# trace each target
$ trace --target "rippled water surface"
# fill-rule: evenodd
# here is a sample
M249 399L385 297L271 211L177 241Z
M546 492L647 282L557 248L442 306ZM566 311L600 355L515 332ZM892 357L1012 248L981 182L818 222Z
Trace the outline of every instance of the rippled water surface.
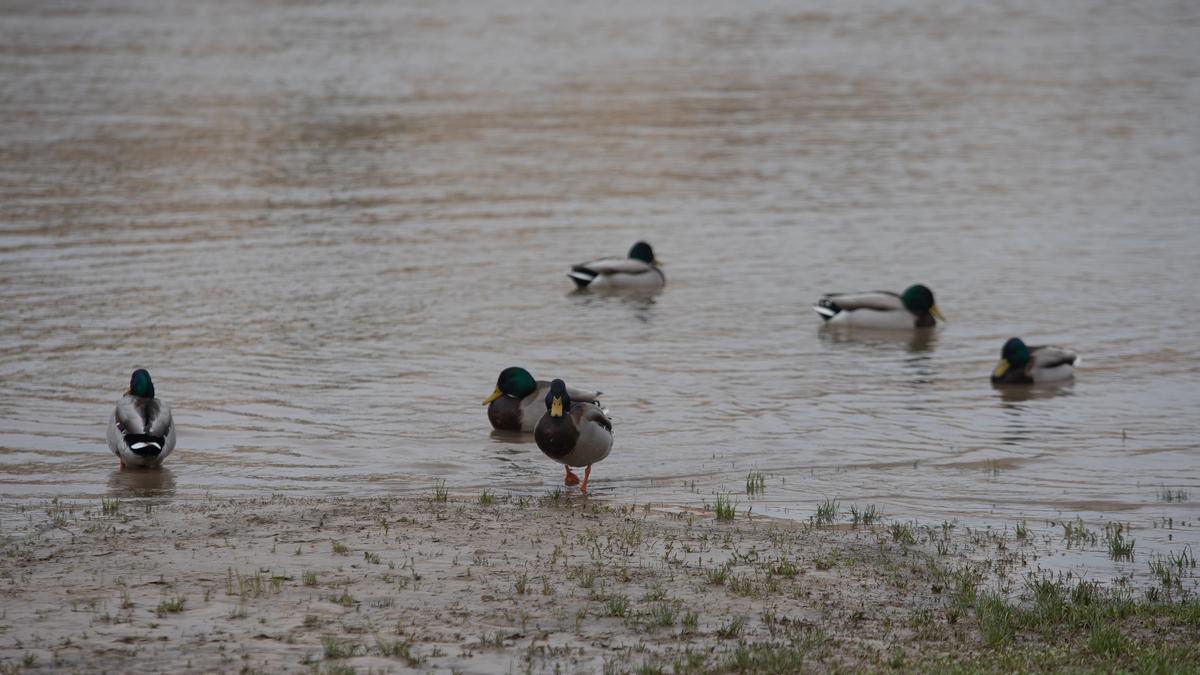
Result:
M1192 521L1200 501L1200 329L1194 301L1200 282L1200 9L1188 2L944 2L256 3L127 1L4 4L0 15L0 492L6 498L292 493L424 493L440 477L456 492L545 493L562 476L528 438L491 435L481 403L505 365L603 390L616 421L615 452L592 475L597 496L699 505L732 490L741 508L804 520L824 498L877 506L891 518L1008 526L1075 518L1133 523L1140 553L1200 541ZM807 307L823 292L903 287L918 280L931 286L951 323L931 337L827 333ZM163 473L122 475L104 444L105 417L140 365L175 409L180 445ZM644 237L666 263L667 290L650 301L570 295L568 264L624 251ZM1084 358L1075 384L1026 396L992 389L987 376L1008 336L1074 346ZM743 492L748 471L764 471L767 491L752 501Z

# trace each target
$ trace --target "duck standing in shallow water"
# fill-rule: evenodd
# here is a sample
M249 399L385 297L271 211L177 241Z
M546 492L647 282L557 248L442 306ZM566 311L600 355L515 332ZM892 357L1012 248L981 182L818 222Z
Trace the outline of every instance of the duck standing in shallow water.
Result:
M1007 340L1002 349L1002 358L992 373L990 381L994 384L1036 384L1062 382L1072 378L1074 374L1074 365L1077 360L1076 354L1064 348L1052 346L1028 346L1019 338L1014 337Z
M627 258L605 258L574 265L568 275L576 285L578 290L613 291L657 291L665 286L665 276L661 270L650 245L643 241L639 241L630 250Z
M580 488L582 493L586 493L592 465L606 458L611 451L613 440L611 420L598 405L588 402L573 402L563 380L556 379L551 384L550 390L545 397L546 412L536 426L535 439L539 447L547 456L565 466L565 484L572 485L580 482L578 477L572 472L571 467L586 467Z
M830 325L882 329L909 329L935 327L937 320L946 321L936 305L932 291L924 285L918 284L909 287L901 294L884 291L876 291L825 295L812 309Z
M482 403L488 406L488 417L494 429L512 431L533 432L538 422L546 412L545 398L551 387L551 382L535 380L526 369L518 367L509 367L500 372L495 389ZM573 400L597 402L601 392L591 392L572 389L567 391Z
M149 372L143 369L133 371L129 390L117 404L109 420L107 431L107 443L113 453L117 455L121 470L127 466L137 468L157 468L173 450L176 442L176 431L173 423L170 406L164 401L155 397L155 390Z

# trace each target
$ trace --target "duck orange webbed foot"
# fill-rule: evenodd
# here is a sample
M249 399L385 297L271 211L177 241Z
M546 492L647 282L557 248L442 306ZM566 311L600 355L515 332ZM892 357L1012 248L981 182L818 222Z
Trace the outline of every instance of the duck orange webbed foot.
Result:
M580 478L571 471L570 467L566 467L566 474L564 480L565 485L572 486L580 483Z
M584 477L581 486L581 493L585 495L587 494L587 483L590 476L591 469L591 465L589 465L585 468Z

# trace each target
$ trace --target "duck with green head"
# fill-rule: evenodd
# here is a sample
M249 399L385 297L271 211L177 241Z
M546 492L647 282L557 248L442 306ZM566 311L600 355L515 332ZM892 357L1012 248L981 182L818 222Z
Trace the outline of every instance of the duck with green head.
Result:
M158 467L173 450L176 443L176 432L169 403L155 397L155 389L149 373L144 369L136 369L132 375L129 389L117 404L109 420L106 437L109 448L118 457L119 467L150 468Z
M528 371L519 367L509 367L501 371L494 390L482 403L488 406L487 414L493 428L498 430L532 432L545 411L544 399L551 387L551 383L534 379ZM596 391L587 391L572 389L570 393L575 400L597 402L601 392Z
M665 277L650 245L643 241L639 241L630 250L626 258L615 257L598 259L573 266L568 276L575 283L577 290L607 291L647 291L651 292L661 290L665 284Z
M1073 377L1077 355L1071 351L1060 347L1050 346L1027 346L1020 338L1014 337L1007 340L1002 349L1001 360L992 372L991 378L992 384L1036 384L1062 382Z
M579 483L579 478L571 471L572 467L585 467L584 475L580 488L585 495L592 465L605 459L610 453L613 441L612 424L605 411L593 402L574 401L563 380L555 379L545 397L545 413L536 426L535 439L540 449L550 458L565 466L565 484L572 485Z
M932 291L922 284L915 284L899 294L886 291L876 291L853 293L827 294L812 308L828 325L880 329L901 329L930 328L936 326L937 320L946 321L936 305Z

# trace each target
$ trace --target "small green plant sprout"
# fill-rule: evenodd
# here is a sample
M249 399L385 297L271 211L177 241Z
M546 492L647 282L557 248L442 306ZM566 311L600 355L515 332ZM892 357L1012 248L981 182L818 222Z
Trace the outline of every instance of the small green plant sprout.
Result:
M824 502L818 506L812 522L816 525L828 525L832 524L836 521L839 511L839 501L826 498Z
M746 494L752 496L765 492L765 473L758 471L753 471L748 473L746 480Z
M744 629L746 621L744 617L735 617L726 624L717 629L717 634L720 639L736 639L740 637Z
M479 499L479 503L483 506L493 506L495 499L494 495L486 490L484 490L480 495Z
M317 586L318 582L318 578L316 572L310 571L305 571L302 575L302 582L304 586L311 587Z
M1157 495L1159 500L1165 502L1184 502L1188 501L1190 496L1187 490L1180 488L1169 488L1164 485L1160 485Z
M355 604L355 600L349 592L348 587L347 588L343 588L339 594L329 596L328 600L344 607L351 607Z
M446 485L446 481L443 479L439 479L435 481L433 502L440 503L444 503L448 501L449 494Z
M1004 601L1000 596L989 592L979 594L975 604L977 620L984 644L988 646L995 646L1008 642L1013 638L1016 628L1016 619L1011 608Z
M1189 571L1196 569L1196 559L1192 553L1190 545L1178 553L1171 551L1167 555L1155 554L1149 562L1150 571L1158 578L1168 598L1173 591L1178 593L1183 591L1183 578L1189 575Z
M790 560L782 558L769 566L769 572L773 575L789 578L794 577L799 573L799 568Z
M156 609L156 613L160 618L164 617L168 614L179 613L183 611L186 600L183 596L177 596L173 598L161 601Z
M348 555L350 548L338 541L332 541L331 544L331 549L334 554L339 555Z
M856 505L850 505L850 511L853 525L857 527L861 525L869 527L878 519L877 507L873 504L869 504L866 508L860 511Z
M375 634L376 644L381 655L391 658L401 658L406 661L409 667L415 668L421 664L424 659L417 655L412 650L414 640L410 637L393 641L388 640L382 637L378 634Z
M605 608L605 616L614 617L624 617L628 614L630 605L628 597L623 595L613 595L608 598Z
M724 585L728 577L729 567L728 565L722 565L718 567L706 570L705 575L708 583L714 585Z
M118 515L121 503L119 499L115 498L111 499L106 498L101 500L102 514L106 516L114 516Z
M1077 517L1074 521L1065 521L1061 523L1063 530L1063 536L1068 548L1078 548L1088 545L1095 545L1097 542L1097 535L1092 531L1086 528L1081 518Z
M724 495L718 494L716 502L715 509L717 520L723 522L729 522L734 520L737 507L730 499L728 495Z
M889 527L889 533L894 541L903 545L911 545L916 543L916 538L913 531L912 526L908 523L893 522Z
M1020 521L1015 524L1015 535L1018 540L1024 540L1028 538L1029 532L1025 519Z
M1123 560L1132 561L1136 540L1124 538L1130 529L1129 525L1116 522L1109 522L1105 528L1105 540L1110 559L1117 561Z
M998 477L1000 473L1000 462L996 459L986 459L984 465L984 471L993 479Z
M381 564L380 556L376 553L364 551L364 558L367 563L376 565Z
M352 657L357 650L355 645L341 642L336 636L330 635L325 635L321 639L324 655L326 659L339 659Z

